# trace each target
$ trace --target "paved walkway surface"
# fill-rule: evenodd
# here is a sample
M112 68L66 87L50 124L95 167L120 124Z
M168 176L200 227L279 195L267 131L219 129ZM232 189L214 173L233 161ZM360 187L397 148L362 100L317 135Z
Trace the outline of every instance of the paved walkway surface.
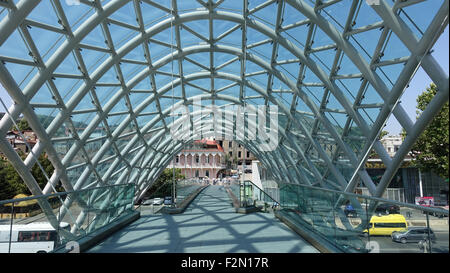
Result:
M193 201L183 214L170 215L166 214L141 215L140 219L113 234L104 241L87 252L99 253L103 252L134 253L146 252L167 253L303 253L317 253L318 250L305 241L271 214L267 213L237 214L231 204L231 200L222 186L209 186Z

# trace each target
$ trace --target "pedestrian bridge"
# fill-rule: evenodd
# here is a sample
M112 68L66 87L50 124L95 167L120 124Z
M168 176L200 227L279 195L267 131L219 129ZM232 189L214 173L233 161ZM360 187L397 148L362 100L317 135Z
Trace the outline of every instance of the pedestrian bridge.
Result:
M18 219L1 219L1 252L44 252L135 253L256 253L365 253L369 252L408 253L424 252L414 240L405 244L393 241L390 236L374 236L373 229L367 234L367 223L372 222L372 217L392 214L402 218L408 228L429 228L432 233L422 235L420 239L432 239L431 252L449 253L448 210L420 206L371 197L294 184L284 184L279 190L279 202L274 199L250 181L232 181L223 185L205 185L196 181L177 181L176 205L134 205L134 185L128 184L94 188L68 193L62 193L11 200L0 201L0 205L7 206L12 215L20 202L33 200L37 205L44 200L52 200L53 210L57 214L60 228L54 229L47 223L47 229L42 229L42 222L48 220L48 215L40 209L36 215ZM398 207L395 211L370 211L371 205L379 203ZM356 198L363 206L349 213L346 204ZM49 238L51 244L43 249ZM1 213L3 218L8 213Z
M142 210L140 219L118 231L87 251L95 253L139 253L143 252L164 253L318 253L318 250L281 222L272 213L237 214L232 205L232 201L223 186L211 185L202 191L182 214L147 214Z

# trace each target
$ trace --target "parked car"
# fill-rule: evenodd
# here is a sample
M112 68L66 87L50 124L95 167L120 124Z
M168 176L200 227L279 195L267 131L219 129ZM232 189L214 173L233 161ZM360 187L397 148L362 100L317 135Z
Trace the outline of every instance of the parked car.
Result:
M357 217L357 213L356 211L351 204L350 204L346 205L346 206L344 210L345 215L348 217Z
M376 207L375 212L376 213L385 215L390 214L400 214L400 207L396 205L392 204L385 203L381 203Z
M420 242L421 240L428 239L428 230L430 233L430 237L432 242L436 240L436 237L432 229L427 227L410 227L408 228L400 231L394 232L392 234L392 240L396 242L406 243L409 242Z
M443 207L441 206L430 206L430 208L442 209L443 211L443 213L435 212L430 212L429 215L434 216L439 218L448 217L448 206ZM423 214L426 214L426 211L422 211ZM447 214L444 212L447 211Z
M164 205L171 205L172 203L172 197L168 196L164 198Z
M145 199L142 203L143 206L146 206L154 204L153 203L153 199L147 199L146 201Z
M153 205L162 205L164 201L164 199L162 198L154 198L153 201Z

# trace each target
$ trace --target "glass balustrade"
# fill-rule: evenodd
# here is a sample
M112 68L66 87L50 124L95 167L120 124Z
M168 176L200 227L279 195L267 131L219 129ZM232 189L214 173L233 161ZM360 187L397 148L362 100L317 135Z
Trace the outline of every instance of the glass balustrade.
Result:
M205 183L203 183L199 180L197 179L185 179L177 181L176 186L176 205L177 207L181 207L185 205L185 202L187 202L193 194L197 193L199 190L205 186Z
M442 208L428 207L391 201L384 199L317 188L303 185L281 184L280 189L280 202L281 208L280 213L292 223L312 232L345 252L411 253L424 252L449 252L449 239L448 208Z
M263 211L269 211L269 209L275 209L279 207L279 203L271 196L259 187L250 181L246 180L242 184L241 182L240 192L241 206L246 207L250 206L254 206L259 208Z
M121 217L133 211L134 184L122 184L88 189L77 191L52 194L35 197L29 197L11 200L0 201L0 253L25 253L52 252L55 248L74 246L79 239L94 232Z
M240 185L240 181L239 181L235 179L230 179L226 185L224 186L228 189L232 196L232 200L233 198L235 203L236 202L235 206L240 206L240 200L241 192Z
M225 185L229 190L235 203L237 203L234 205L242 208L255 207L259 208L262 211L267 212L271 210L279 208L279 202L274 198L262 189L250 181L248 180L242 181L235 179L230 179Z
M180 208L185 207L190 200L192 196L197 194L200 190L202 188L206 186L211 183L204 180L196 178L192 178L190 179L181 179L175 181L175 198L173 201L173 191L174 185L173 181L170 181L163 183L154 189L150 189L146 194L142 201L137 208L143 215L148 214L153 214L160 213L164 207Z

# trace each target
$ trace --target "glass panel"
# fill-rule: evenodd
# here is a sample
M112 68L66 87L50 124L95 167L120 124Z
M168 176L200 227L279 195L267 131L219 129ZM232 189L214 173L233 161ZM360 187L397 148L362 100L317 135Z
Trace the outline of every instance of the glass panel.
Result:
M190 199L190 197L194 194L196 194L199 190L205 186L206 185L199 180L197 179L185 179L183 180L177 181L176 186L176 197L175 202L177 207L181 207L185 205Z
M377 199L367 196L331 191L303 185L283 184L280 188L280 202L281 208L280 213L286 218L303 229L308 229L316 235L325 239L343 252L404 253L438 252L443 253L449 253L448 234L448 210L437 208L428 208L410 204L395 202L384 199Z
M58 248L66 248L70 246L69 242L78 240L83 237L112 222L121 216L132 211L134 195L134 184L127 184L88 189L76 192L52 194L35 198L33 196L9 200L0 201L0 253L26 253L51 252Z

